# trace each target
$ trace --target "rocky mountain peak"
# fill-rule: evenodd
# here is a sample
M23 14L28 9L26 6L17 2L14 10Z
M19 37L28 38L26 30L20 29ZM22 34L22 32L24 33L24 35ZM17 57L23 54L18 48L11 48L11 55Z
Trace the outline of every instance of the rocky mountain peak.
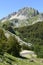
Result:
M11 18L15 19L15 18L19 19L23 18L22 19L30 18L39 14L38 10L34 10L36 9L29 7L25 7L19 10L17 11L19 12L14 12L5 17L4 17L0 20L11 19L9 18L13 19Z
M29 7L25 7L23 8L18 11L18 15L30 16L34 16L39 14L38 10L34 10L36 9Z

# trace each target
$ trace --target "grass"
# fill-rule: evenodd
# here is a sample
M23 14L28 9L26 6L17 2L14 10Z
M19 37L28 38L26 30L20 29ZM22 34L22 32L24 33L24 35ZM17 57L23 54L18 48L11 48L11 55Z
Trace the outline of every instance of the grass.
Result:
M38 61L34 62L30 62L29 59L24 59L15 57L7 53L3 56L5 57L3 62L0 62L0 65L43 65L43 63L39 62L39 60L37 58Z

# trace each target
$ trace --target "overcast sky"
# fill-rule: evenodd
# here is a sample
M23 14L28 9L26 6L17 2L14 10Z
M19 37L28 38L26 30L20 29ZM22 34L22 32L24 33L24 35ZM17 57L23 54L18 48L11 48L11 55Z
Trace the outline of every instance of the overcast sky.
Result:
M2 17L6 16L11 13L17 11L22 8L25 7L31 7L36 9L41 12L43 12L43 0L0 0L0 18L4 18Z

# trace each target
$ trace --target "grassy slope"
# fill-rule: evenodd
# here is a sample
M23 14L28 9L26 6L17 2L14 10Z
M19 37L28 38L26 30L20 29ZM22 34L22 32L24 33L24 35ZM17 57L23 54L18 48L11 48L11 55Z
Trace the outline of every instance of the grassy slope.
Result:
M15 28L17 35L21 37L21 39L27 42L36 43L37 42L43 44L43 22L39 22L35 24L30 26L18 28Z
M39 65L43 65L43 63L41 63L38 61L34 62L30 62L29 59L23 59L15 57L13 57L13 56L8 54L7 52L4 56L4 61L2 62L0 62L0 65ZM38 60L38 59L37 58L37 60ZM12 64L10 64L10 63L11 63Z

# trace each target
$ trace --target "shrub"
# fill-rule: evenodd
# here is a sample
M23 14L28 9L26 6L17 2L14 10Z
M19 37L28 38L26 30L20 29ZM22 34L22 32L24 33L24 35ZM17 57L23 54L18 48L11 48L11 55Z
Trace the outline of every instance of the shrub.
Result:
M19 56L19 53L21 49L21 47L18 42L14 36L12 36L14 37L10 36L7 43L8 43L8 51L7 52L13 55L18 56Z
M37 55L37 57L42 58L43 58L43 45L41 45L37 43L38 44L34 44L34 50Z

